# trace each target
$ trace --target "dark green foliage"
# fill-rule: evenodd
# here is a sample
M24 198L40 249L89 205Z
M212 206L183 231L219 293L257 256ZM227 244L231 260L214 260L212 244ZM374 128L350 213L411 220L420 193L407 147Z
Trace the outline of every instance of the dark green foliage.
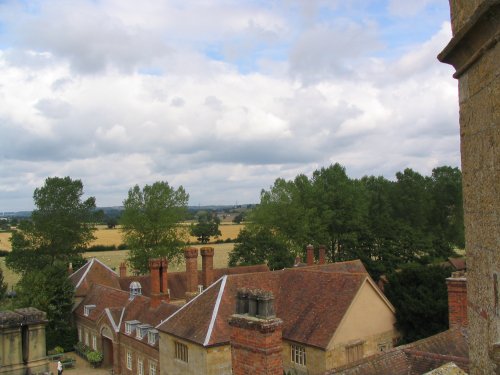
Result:
M397 326L402 334L403 343L412 342L448 329L448 310L447 289L445 279L451 275L451 269L441 266L410 264L399 271L391 273L388 277L388 283L385 288L385 293L396 309Z
M76 341L76 336L74 328L72 326L72 316L71 312L73 304L73 299L74 287L67 277L67 270L65 264L61 264L47 267L43 269L36 269L23 275L17 286L18 298L15 304L19 307L35 307L47 313L47 318L49 321L46 331L47 343L47 348L52 348L56 346L62 346L66 350L70 350Z
M0 250L0 257L3 257L7 256L10 252L11 251L5 250Z
M239 224L244 220L245 216L246 215L242 212L238 214L233 218L233 220L232 221L237 224Z
M68 177L63 178L55 177L45 179L45 185L34 190L34 201L36 208L32 213L31 220L22 220L18 226L20 230L13 232L11 240L12 246L12 251L6 258L6 263L8 267L21 274L29 272L33 269L39 269L51 266L60 261L68 263L72 257L82 254L87 243L94 239L93 232L98 219L95 209L95 200L92 196L82 202L83 190L83 183L79 180L73 180Z
M314 172L311 178L301 175L290 181L278 178L268 190L262 190L260 203L252 212L249 219L255 227L268 229L274 234L286 239L289 252L294 255L303 254L305 244L326 245L329 261L342 261L354 259L361 259L374 279L403 265L412 262L429 263L445 259L453 255L455 246L463 247L463 217L461 197L461 173L457 168L443 167L434 169L431 177L425 177L410 169L397 173L395 182L381 177L367 176L359 180L349 178L344 168L337 163Z
M269 229L258 227L249 227L241 230L236 240L236 244L229 256L229 266L244 265L250 265L267 263L271 270L280 269L292 266L294 262L294 257L288 248L285 239L272 233Z
M189 196L181 186L176 190L166 182L156 182L152 185L145 185L142 191L138 185L129 190L127 198L124 202L124 210L120 221L126 244L129 249L129 256L128 260L132 268L137 270L141 273L147 273L149 269L149 259L158 257L165 256L171 261L175 261L181 256L183 247L186 242L186 236L180 233L182 228L179 224L185 217L187 210L187 204Z
M117 250L117 247L114 245L94 245L87 247L86 252L98 252L113 251Z
M0 267L0 300L2 300L5 296L5 294L7 290L7 285L4 281L3 271Z
M211 236L215 236L216 238L221 235L219 228L220 220L217 215L218 214L208 211L204 211L198 214L198 222L191 225L190 230L191 235L197 237L197 240L203 244L205 244L209 242Z
M106 224L108 228L108 229L112 229L116 227L117 224L118 226L118 219L114 217L108 217L106 220Z

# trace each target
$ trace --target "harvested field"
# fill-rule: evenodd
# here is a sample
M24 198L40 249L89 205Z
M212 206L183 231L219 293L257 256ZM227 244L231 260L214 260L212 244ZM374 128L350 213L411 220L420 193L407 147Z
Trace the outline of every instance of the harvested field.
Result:
M11 236L11 233L9 232L0 232L0 250L11 250L11 244L9 240Z
M118 270L120 263L126 260L128 254L128 250L115 250L117 251L94 252L89 252L84 254L85 259L95 257L113 269ZM222 268L227 267L228 257L229 253L233 248L235 244L229 243L227 244L219 244L207 245L213 247L214 247L214 268ZM20 277L5 267L5 258L0 257L0 267L3 271L4 277L4 281L10 286L16 284ZM184 261L182 261L178 264L169 264L169 271L185 271L185 266ZM201 257L199 254L198 261L198 268L201 269ZM193 246L199 248L202 246Z

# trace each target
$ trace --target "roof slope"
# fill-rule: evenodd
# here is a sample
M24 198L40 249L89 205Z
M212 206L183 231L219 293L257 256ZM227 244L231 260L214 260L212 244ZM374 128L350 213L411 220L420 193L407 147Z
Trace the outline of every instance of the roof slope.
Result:
M360 261L341 264L294 268L271 272L234 275L228 275L218 281L196 298L191 301L158 328L162 331L206 346L225 344L230 340L230 327L227 320L235 311L237 289L242 287L263 289L272 291L275 297L276 314L284 321L283 330L283 338L322 348L326 348L355 296L368 276Z
M119 278L115 272L96 258L93 258L68 277L75 287L75 296L80 297L86 295L89 290L90 286L94 283L103 285L118 289L120 289Z

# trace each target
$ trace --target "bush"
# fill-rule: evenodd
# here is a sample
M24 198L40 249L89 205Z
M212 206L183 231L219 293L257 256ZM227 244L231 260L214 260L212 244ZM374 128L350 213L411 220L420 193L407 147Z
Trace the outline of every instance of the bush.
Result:
M9 253L9 251L7 250L0 250L0 257L4 257L8 255Z
M120 250L125 250L127 249L127 245L122 243L123 244L118 245L117 249Z
M103 354L101 352L92 350L87 353L87 360L92 364L99 364L102 362L103 358Z
M64 353L64 348L60 346L56 346L53 350L54 354L60 354Z
M114 251L117 249L115 245L94 245L89 247L85 250L88 252L97 252L110 251Z

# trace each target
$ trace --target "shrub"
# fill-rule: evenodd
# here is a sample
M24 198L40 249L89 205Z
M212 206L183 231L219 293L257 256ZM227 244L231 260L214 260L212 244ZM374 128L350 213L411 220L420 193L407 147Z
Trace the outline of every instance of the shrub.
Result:
M88 252L99 252L108 251L112 251L116 250L116 246L114 245L92 245L85 250Z
M118 245L117 249L120 250L125 250L127 249L127 245L122 243L123 244Z
M101 352L92 350L87 353L87 359L90 363L95 364L102 362L103 358L103 354Z
M56 346L53 350L54 354L60 354L64 353L64 348L60 346Z

